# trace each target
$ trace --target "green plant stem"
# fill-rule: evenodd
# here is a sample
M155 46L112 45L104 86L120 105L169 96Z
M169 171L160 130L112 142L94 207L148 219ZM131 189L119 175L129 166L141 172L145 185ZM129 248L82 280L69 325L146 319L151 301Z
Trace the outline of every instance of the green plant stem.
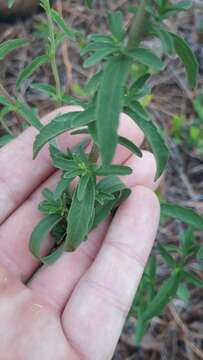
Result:
M99 157L100 152L99 151L98 145L94 143L93 143L90 154L89 153L89 158L92 162L96 163Z
M60 80L57 66L56 59L56 51L55 38L53 21L52 20L50 10L50 4L49 7L46 11L48 20L49 33L50 37L50 60L53 74L56 86L56 90L58 98L60 98L61 90Z
M148 15L146 11L146 7L149 1L150 0L143 0L141 5L136 15L133 17L129 33L128 44L128 48L131 48L139 46L140 42L142 41L145 36L147 31L146 22Z

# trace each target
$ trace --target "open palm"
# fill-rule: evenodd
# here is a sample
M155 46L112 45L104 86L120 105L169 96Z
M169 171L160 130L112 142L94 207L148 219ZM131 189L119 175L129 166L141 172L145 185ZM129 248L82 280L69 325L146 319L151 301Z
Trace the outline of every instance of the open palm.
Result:
M156 170L155 161L151 153L144 151L141 159L131 155L126 149L118 146L115 158L116 162L124 163L133 168L133 174L125 177L123 181L132 188L132 194L120 207L112 221L108 219L89 235L89 240L81 245L79 249L73 253L64 253L58 261L51 266L43 266L29 253L28 242L32 229L42 216L37 208L41 195L42 188L46 187L53 189L59 176L58 171L52 168L47 149L44 149L36 160L32 161L32 143L37 130L29 128L15 140L0 150L0 313L0 360L71 360L75 359L100 360L111 359L117 342L137 288L156 234L159 218L159 205L153 191L158 184L153 182ZM120 130L122 135L131 139L139 146L143 140L143 134L126 115L122 115ZM60 147L72 146L82 139L83 135L72 136L65 134L59 138ZM56 112L74 111L76 107L64 107ZM43 119L45 123L57 115L55 111ZM51 245L51 239L47 239L43 252L47 252Z

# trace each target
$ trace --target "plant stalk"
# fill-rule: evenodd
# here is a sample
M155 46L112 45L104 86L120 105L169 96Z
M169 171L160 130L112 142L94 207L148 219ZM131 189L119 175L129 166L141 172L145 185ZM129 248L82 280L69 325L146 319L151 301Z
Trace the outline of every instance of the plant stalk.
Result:
M56 90L58 98L60 98L61 91L61 87L59 75L56 60L56 51L55 38L53 21L52 20L50 10L50 5L49 3L49 7L46 12L47 14L49 31L50 39L50 59L52 71L54 77L56 88Z
M90 161L96 163L97 163L97 161L99 157L100 152L99 151L98 145L95 143L93 143L89 156Z
M130 49L136 47L138 47L140 43L143 39L145 36L147 32L146 22L148 15L146 11L146 7L149 1L150 0L143 0L141 6L140 6L138 11L133 18L132 21L129 33L128 44L128 48Z

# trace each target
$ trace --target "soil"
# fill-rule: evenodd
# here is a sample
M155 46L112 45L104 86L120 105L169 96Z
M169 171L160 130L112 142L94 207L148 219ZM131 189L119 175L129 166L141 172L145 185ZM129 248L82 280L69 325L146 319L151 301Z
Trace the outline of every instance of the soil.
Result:
M202 33L198 30L203 22L203 10L195 8L189 12L184 13L167 23L173 32L177 30L190 42L198 58L200 66L199 84L198 89L192 92L186 86L184 72L181 65L176 59L170 58L166 68L161 75L153 77L152 84L153 95L149 107L158 122L164 127L170 148L170 159L167 171L160 192L168 201L188 206L195 209L203 215L203 157L198 148L189 144L187 138L183 138L179 145L175 139L170 137L171 129L171 120L174 114L184 115L189 127L197 116L193 107L193 100L197 95L202 93L203 77L203 52ZM113 360L188 360L203 359L203 290L190 287L190 298L187 304L179 300L174 300L166 309L163 315L154 319L140 347L136 347L134 343L134 336L135 320L130 320L124 329ZM10 94L15 94L15 81L18 73L30 60L43 52L43 41L36 33L37 26L44 18L42 14L29 12L24 20L16 18L15 24L2 23L0 27L0 42L10 38L25 37L32 41L32 46L18 51L7 58L0 68L0 75ZM74 1L58 0L55 6L62 11L64 16L71 25L87 34L91 32L107 31L105 19L106 9L122 9L125 13L130 2L135 5L136 1L119 0L111 1L97 0L92 11L85 8L82 0ZM58 63L61 81L65 90L70 93L79 95L80 91L78 84L83 85L93 71L83 70L78 51L68 43L59 49ZM31 78L21 89L21 95L31 105L37 107L42 115L54 108L54 104L44 97L29 89L29 82L54 82L46 65ZM179 240L179 235L182 225L175 221L169 221L165 227L159 230L158 239L165 244L177 244ZM7 123L10 129L16 134L23 130L22 120L13 116L8 116ZM166 268L160 260L158 275L161 281L166 275ZM197 238L200 243L203 239L202 234L197 233ZM129 21L129 17L125 16L126 26ZM191 260L191 269L196 264ZM150 46L158 46L153 41ZM5 133L1 127L0 134ZM33 6L37 2L33 0ZM202 272L199 275L203 278Z

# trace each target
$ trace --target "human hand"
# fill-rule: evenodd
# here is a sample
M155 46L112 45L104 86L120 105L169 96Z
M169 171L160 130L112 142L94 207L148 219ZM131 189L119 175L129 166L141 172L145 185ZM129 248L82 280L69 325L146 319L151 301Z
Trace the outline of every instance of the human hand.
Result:
M36 160L32 161L32 143L36 132L34 128L29 128L15 140L0 150L0 309L0 360L73 360L77 359L88 360L106 360L111 358L140 280L155 237L159 220L159 205L153 191L158 184L153 182L156 170L156 163L151 153L143 150L143 158L137 158L119 145L115 157L115 161L133 167L133 174L122 178L125 183L132 188L132 194L119 208L113 220L109 219L90 233L88 241L84 243L74 253L64 253L58 261L50 266L41 265L29 252L28 241L33 228L42 216L37 207L41 197L41 191L43 187L54 188L60 173L52 168L47 149L43 150ZM139 146L143 140L143 134L125 114L121 120L120 133L131 139ZM82 139L83 135L72 136L65 134L58 139L61 147L72 146ZM45 255L51 245L51 239L47 239L44 250ZM45 123L56 116L56 111L44 118ZM74 111L74 107L63 107L60 112Z

